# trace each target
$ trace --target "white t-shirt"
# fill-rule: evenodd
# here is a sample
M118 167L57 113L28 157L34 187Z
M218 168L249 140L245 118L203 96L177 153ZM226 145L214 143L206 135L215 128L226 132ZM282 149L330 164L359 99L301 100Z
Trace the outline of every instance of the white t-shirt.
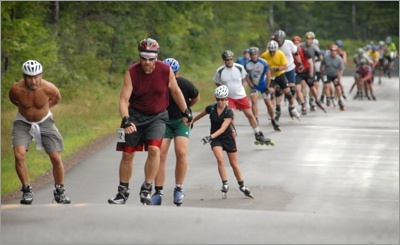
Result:
M234 99L241 99L247 96L246 93L245 89L243 86L242 82L245 77L246 77L247 73L247 72L243 66L239 64L236 63L235 62L231 68L229 68L224 65L218 68L214 76L214 80L216 84L220 84L225 85L229 88L229 93L228 97Z
M290 40L288 40L286 39L281 47L279 47L279 51L280 50L284 53L287 60L287 69L284 71L287 72L295 69L295 66L293 54L295 54L297 51L297 46Z

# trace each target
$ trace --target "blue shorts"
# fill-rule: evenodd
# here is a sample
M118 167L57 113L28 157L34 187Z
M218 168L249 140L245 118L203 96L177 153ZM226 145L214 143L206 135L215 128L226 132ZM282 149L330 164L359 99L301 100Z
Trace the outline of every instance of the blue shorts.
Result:
M295 69L292 70L287 72L285 72L285 75L290 85L291 84L295 84L296 80L295 75Z

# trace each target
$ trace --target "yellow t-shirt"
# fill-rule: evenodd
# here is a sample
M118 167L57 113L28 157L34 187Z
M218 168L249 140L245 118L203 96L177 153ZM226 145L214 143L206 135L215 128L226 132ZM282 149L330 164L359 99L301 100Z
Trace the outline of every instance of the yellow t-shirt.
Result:
M285 73L285 71L284 70L278 71L275 72L271 67L281 67L279 66L287 65L287 60L284 53L281 50L277 50L274 56L271 56L270 52L268 50L261 54L260 58L262 58L267 61L268 64L270 68L271 74L272 77L276 77L281 75Z
M380 52L376 51L369 50L368 52L370 56L373 60L375 62L379 61L379 53Z

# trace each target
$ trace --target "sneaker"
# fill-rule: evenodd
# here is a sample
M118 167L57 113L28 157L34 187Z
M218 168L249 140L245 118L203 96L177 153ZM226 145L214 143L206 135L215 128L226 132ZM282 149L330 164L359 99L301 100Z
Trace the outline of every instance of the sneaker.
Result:
M56 185L55 188L57 188L53 191L54 197L54 201L55 201L60 204L70 204L71 202L69 198L65 196L65 189L60 185Z
M22 199L20 200L20 204L24 204L29 205L32 203L34 194L30 185L26 185L21 188L22 193L23 191Z
M251 192L250 189L244 186L240 186L239 188L241 192L242 191L243 192L245 196L249 197L254 198L254 197Z
M163 194L162 191L156 191L151 197L151 205L161 205L162 201Z
M176 187L174 190L173 203L177 205L178 206L180 206L183 202L185 195L183 192L181 187Z
M114 198L112 198L108 199L108 203L113 204L125 204L129 196L129 188L125 186L119 185L118 188L118 192Z
M141 187L140 194L139 192L140 198L140 202L144 205L150 205L151 203L151 197L152 187L151 183L149 188L146 188L144 185L144 183Z
M226 193L227 193L229 189L229 185L230 184L226 183L222 185L221 192Z

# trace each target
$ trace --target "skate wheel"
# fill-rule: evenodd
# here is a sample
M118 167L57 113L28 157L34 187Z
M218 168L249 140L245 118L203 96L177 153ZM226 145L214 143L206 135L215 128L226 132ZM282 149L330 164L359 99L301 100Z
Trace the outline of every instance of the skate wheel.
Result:
M261 143L257 141L254 141L255 146L256 145L259 145Z
M269 143L271 146L275 146L275 142L271 140Z
M252 196L254 195L250 193L248 196L249 197L253 199L256 197Z

